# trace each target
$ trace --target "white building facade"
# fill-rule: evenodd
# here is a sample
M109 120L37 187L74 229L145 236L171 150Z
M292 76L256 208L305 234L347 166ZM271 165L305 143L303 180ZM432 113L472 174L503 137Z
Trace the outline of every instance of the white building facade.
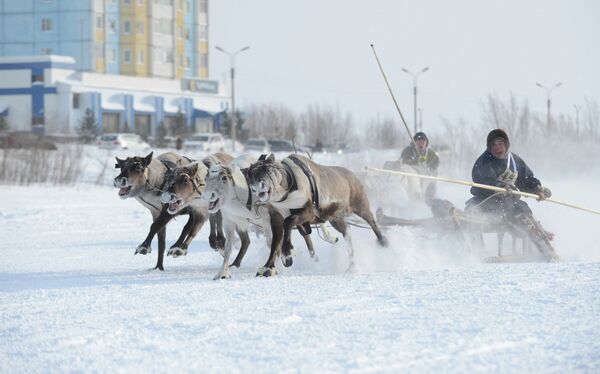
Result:
M76 72L76 61L71 57L47 55L48 56L8 57L0 58L0 114L8 124L10 130L32 130L38 134L76 134L88 109L94 116L100 133L129 131L145 136L155 136L161 123L169 133L170 126L183 117L190 132L215 131L219 129L223 113L230 107L230 94L225 86L216 81L193 79L176 80L81 72Z

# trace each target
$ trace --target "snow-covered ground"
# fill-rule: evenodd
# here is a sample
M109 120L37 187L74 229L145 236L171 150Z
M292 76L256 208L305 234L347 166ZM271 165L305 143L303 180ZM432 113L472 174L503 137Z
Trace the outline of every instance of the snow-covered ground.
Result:
M343 242L334 246L314 237L319 262L310 259L301 241L295 238L297 256L292 268L279 267L279 276L265 279L253 276L269 255L263 238L250 237L253 241L241 269L232 269L233 279L213 281L222 258L208 247L206 228L198 235L186 257L165 259L165 272L150 270L156 262L156 242L150 256L133 255L134 249L145 237L150 221L149 213L133 200L121 201L112 186L95 184L103 162L112 163L111 156L87 150L84 175L74 187L0 186L0 372L399 372L598 372L600 368L600 250L598 216L546 203L529 202L537 216L556 236L556 247L564 262L549 264L482 264L479 257L450 242L433 240L429 234L406 228L391 228L386 231L391 247L378 249L373 233L353 226L352 231L360 273L346 273L347 255ZM553 191L556 198L599 209L599 174L587 174L566 178L559 175L538 175ZM425 208L392 198L403 194L396 187L372 197L373 205L395 215L428 216ZM317 155L316 160L361 169L364 165L381 166L382 160L398 156L395 152L342 155ZM462 208L469 192L464 186L440 185L440 193ZM181 217L167 227L168 245L174 242L185 222ZM107 169L105 179L109 181L115 169Z

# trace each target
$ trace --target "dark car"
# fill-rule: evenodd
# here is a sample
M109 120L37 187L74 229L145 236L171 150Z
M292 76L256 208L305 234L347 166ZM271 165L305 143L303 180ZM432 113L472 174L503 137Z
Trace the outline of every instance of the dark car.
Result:
M293 152L295 151L294 146L294 144L288 140L276 139L270 139L269 141L268 139L269 145L270 150L271 148L271 152ZM297 147L298 152L303 151L303 148Z
M7 149L7 148L16 149L32 149L55 150L57 149L57 146L52 142L46 139L40 137L32 132L28 131L15 131L9 133L5 136L1 138L1 147Z

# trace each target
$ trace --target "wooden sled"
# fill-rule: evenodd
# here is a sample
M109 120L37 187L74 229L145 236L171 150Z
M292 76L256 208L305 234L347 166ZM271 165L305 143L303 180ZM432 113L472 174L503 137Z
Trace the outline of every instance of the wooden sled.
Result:
M512 227L492 218L478 217L471 216L456 207L447 200L434 199L430 206L434 217L422 219L407 219L385 215L380 208L376 213L376 220L381 227L399 226L423 228L440 236L452 235L461 242L473 253L478 253L484 262L490 263L548 262L557 260L556 254L547 255L534 248L529 237L521 231L517 231ZM482 252L486 246L483 237L484 233L496 235L497 241L497 256L484 257ZM510 255L503 252L503 240L508 233L512 238L512 250ZM551 238L545 238L546 243L551 247L549 243L553 235L544 231L544 235ZM517 247L518 240L522 242L520 254Z

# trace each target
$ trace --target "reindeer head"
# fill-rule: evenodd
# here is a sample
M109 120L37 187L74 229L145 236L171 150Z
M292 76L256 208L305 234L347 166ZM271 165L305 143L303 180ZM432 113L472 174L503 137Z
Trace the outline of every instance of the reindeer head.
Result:
M203 163L193 163L188 165L171 169L166 174L164 191L161 195L161 202L168 205L168 213L174 214L186 207L195 199L200 198L205 186L205 180L207 168Z
M257 198L260 203L267 203L272 200L278 200L285 195L286 191L283 185L287 186L287 178L280 164L277 163L273 154L271 154L265 158L261 157L257 162L252 164L248 170L248 180L252 192Z
M208 202L208 209L210 213L214 213L220 210L223 205L228 198L235 197L235 192L234 190L235 186L233 181L232 170L230 167L221 165L214 165L209 168L207 176L205 190L201 196Z
M153 151L145 157L129 157L123 160L117 157L115 167L116 168L121 170L120 174L113 180L114 187L119 188L119 196L123 199L140 195L144 191L146 183L148 167L152 161Z

